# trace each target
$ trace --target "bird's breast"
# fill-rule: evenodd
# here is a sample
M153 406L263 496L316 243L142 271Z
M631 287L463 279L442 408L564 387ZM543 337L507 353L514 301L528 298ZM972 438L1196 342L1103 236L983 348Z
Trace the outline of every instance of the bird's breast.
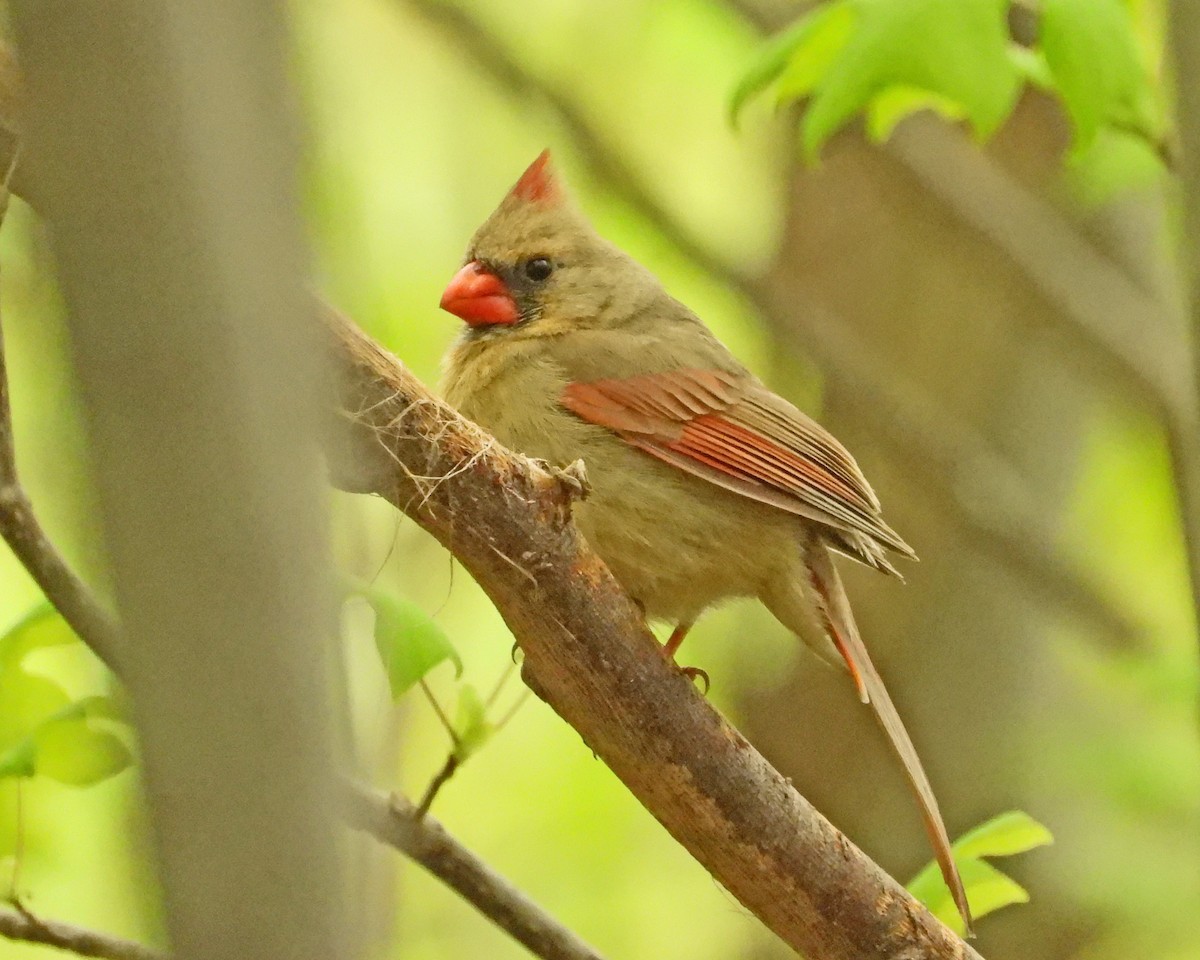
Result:
M693 620L704 608L729 596L756 594L768 573L793 563L798 533L796 518L747 499L670 466L633 447L607 429L580 420L560 405L559 398L568 381L560 368L530 353L498 358L488 350L468 350L451 357L445 382L446 399L511 449L561 466L583 459L591 487L589 498L575 507L575 519L585 537L629 593L643 605L651 616L680 621Z

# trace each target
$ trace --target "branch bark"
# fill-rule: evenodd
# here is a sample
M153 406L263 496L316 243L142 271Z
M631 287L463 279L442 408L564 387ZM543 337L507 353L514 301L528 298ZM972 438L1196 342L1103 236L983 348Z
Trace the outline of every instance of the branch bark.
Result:
M166 960L167 955L132 941L54 920L45 920L24 911L0 908L0 935L10 940L42 945L73 953L82 957L102 958L106 960Z
M620 775L652 812L727 887L787 942L815 960L826 958L973 958L979 955L941 924L828 823L664 661L631 602L575 533L567 514L573 489L500 445L427 392L396 360L337 313L324 311L340 373L344 410L328 440L339 487L378 493L410 514L455 550L468 569L488 586L526 653L526 678ZM548 960L580 960L595 954L517 894L501 896L495 875L442 831L423 836L402 813L385 814L379 798L355 789L348 799L350 823L412 857L471 901L495 922L530 946L540 938L585 952L538 953ZM115 628L69 571L68 595L81 599L86 621L98 624L100 644L115 652L121 644ZM30 560L34 574L42 561L64 565L50 544Z
M405 799L395 795L390 798L350 782L344 789L345 816L351 827L365 832L409 857L445 883L542 960L601 960L600 954L540 909L507 881L451 837L439 823L427 815L418 815L418 809Z
M3 338L0 330L0 535L45 595L50 598L68 623L79 636L88 638L92 650L115 672L117 668L117 641L115 625L110 614L93 600L88 590L70 569L52 544L37 518L17 473Z

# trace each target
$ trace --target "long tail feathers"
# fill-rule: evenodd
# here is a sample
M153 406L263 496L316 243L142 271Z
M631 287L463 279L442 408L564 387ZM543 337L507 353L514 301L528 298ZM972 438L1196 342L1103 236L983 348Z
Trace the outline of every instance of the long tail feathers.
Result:
M824 601L832 640L844 658L858 689L860 699L870 704L904 767L918 801L938 865L964 923L968 937L973 935L970 909L935 796L913 744L859 634L844 588L829 551L824 544L814 542L807 553L814 586Z

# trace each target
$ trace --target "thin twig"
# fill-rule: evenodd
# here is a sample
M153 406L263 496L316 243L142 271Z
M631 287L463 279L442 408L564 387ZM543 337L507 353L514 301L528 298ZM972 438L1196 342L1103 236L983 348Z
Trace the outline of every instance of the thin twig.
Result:
M47 597L52 599L61 614L79 636L88 638L89 647L111 668L115 668L117 626L111 615L92 599L87 588L72 572L52 545L34 513L29 499L21 485L17 468L2 325L0 325L0 535ZM9 202L7 184L11 178L20 146L14 145L14 152L5 168L7 172L0 190L0 227Z
M453 750L447 757L446 761L427 786L415 810L415 816L418 820L424 818L440 790L457 771L462 761L460 753Z
M395 796L391 798L349 782L345 788L346 817L350 825L399 850L447 884L537 956L550 960L600 960L597 952L555 921L455 840L432 818L424 816L405 799Z
M508 709L495 723L495 731L498 732L504 728L515 716L532 694L532 690L527 689L522 690Z
M459 743L459 735L425 679L421 678L418 682L426 698L453 745L457 747Z
M168 955L132 941L54 920L43 920L24 910L0 908L0 935L10 940L52 947L84 957L101 958L105 960L166 960Z
M454 745L442 767L427 786L416 808L416 817L420 819L425 816L442 787L456 774L470 754L463 750L462 736L450 726L428 687L426 692L447 729ZM485 713L494 706L509 679L516 669L516 662L507 665L482 707ZM510 707L492 727L492 733L499 733L511 720L532 693L529 689L524 688Z
M8 901L14 905L20 907L22 900L20 889L21 871L24 859L25 837L24 790L24 778L17 778L14 785L15 799L15 817L14 844L12 856L13 864L9 879L9 890Z

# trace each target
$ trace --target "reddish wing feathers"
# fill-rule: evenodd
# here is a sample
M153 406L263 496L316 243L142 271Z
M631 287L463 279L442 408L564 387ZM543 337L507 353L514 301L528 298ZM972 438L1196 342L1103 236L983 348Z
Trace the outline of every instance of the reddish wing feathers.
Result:
M912 550L879 518L878 501L847 452L819 425L759 386L736 375L714 370L678 370L664 373L569 384L560 398L564 406L585 420L618 432L627 442L679 468L745 496L828 525L854 535L865 535L909 556ZM869 552L862 558L876 566L882 566Z

